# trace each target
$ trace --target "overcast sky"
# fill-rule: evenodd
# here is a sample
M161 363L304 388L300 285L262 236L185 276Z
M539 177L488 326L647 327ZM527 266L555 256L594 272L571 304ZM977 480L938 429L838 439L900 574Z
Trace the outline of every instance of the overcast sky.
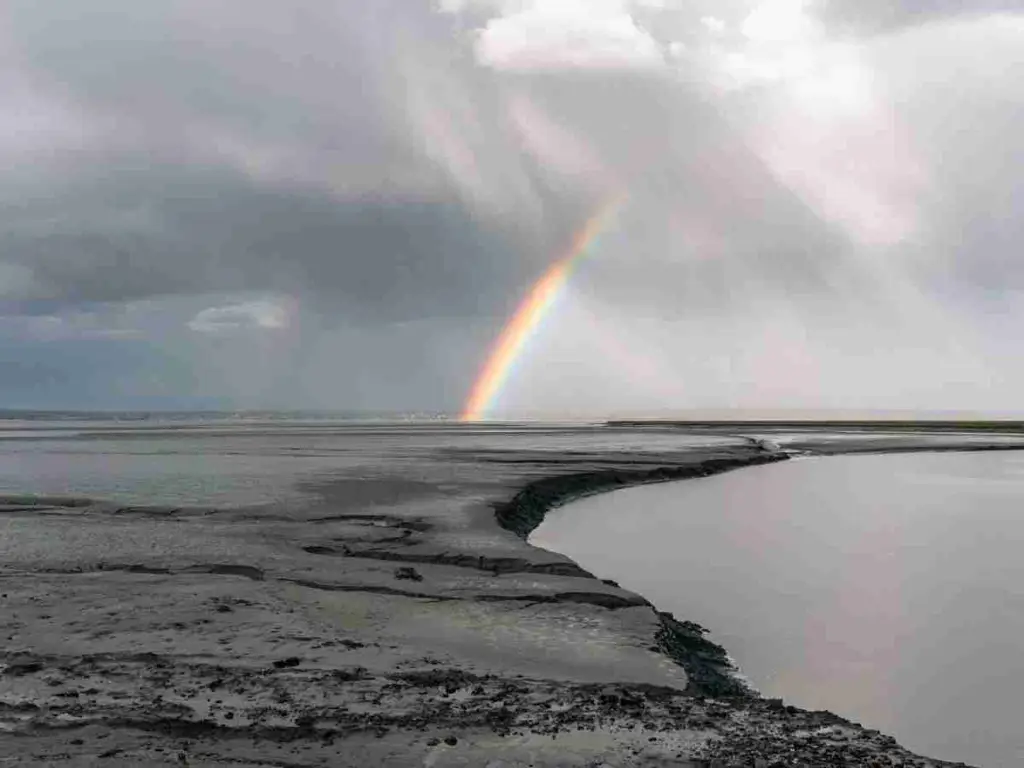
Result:
M532 282L565 251L575 231L612 198L623 201L521 359L498 405L500 412L648 413L693 408L780 408L1024 410L1024 0L296 0L284 4L237 0L5 0L0 15L0 407L132 408L261 407L457 410L501 327Z

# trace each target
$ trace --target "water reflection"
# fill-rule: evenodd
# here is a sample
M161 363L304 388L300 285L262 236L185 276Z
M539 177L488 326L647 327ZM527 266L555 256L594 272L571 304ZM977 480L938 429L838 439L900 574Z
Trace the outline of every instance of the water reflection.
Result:
M709 626L761 691L811 709L826 708L894 735L911 748L938 757L988 766L1024 765L1024 734L1019 713L1024 705L1024 658L1019 650L1024 631L1024 563L1019 552L1024 533L1024 454L995 454L932 454L805 459L696 481L643 487L590 498L553 512L534 535L534 543L568 554L586 567L645 595L661 608Z

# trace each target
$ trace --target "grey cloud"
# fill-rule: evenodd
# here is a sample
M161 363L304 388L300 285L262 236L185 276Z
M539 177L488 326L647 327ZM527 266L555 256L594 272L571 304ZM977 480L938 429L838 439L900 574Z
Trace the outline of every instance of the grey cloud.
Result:
M399 319L426 314L474 314L509 282L521 278L530 260L516 231L477 220L458 199L353 201L342 203L314 190L257 187L233 173L204 168L152 167L103 176L93 173L64 186L42 209L6 224L5 253L34 271L35 282L23 299L65 299L70 303L135 300L151 295L200 293L212 291L284 291L312 297L351 317ZM108 212L128 213L141 207L143 213L136 217L105 217ZM95 219L86 226L87 212L94 211Z
M919 197L929 235L916 277L923 281L945 281L944 290L978 296L977 292L1024 287L1024 266L1018 257L1020 241L1024 240L1024 180L1017 169L1024 167L1024 53L1024 17L1014 24L995 19L931 25L927 30L909 31L884 39L872 53L877 66L887 71L895 109L892 116L917 140L913 149L927 159L927 183ZM907 61L907 50L913 51L913 58Z
M51 316L71 330L34 346L13 331L0 340L0 360L13 372L7 394L45 377L50 399L85 404L133 396L141 403L215 403L227 393L249 405L456 407L498 329L530 283L571 245L583 222L616 198L624 201L581 260L569 293L626 339L621 347L645 349L673 376L695 382L686 402L714 406L732 369L722 350L739 350L733 389L743 397L827 398L775 360L819 360L837 393L857 375L857 356L893 346L871 372L879 404L885 399L884 367L904 357L903 381L970 337L988 286L1024 283L1014 244L1021 240L1020 180L1007 168L1021 153L1020 87L979 65L969 77L959 35L917 22L958 16L953 5L829 4L824 10L828 33L857 44L884 113L849 131L843 112L822 115L791 100L802 85L762 78L745 88L720 93L681 57L678 68L500 71L474 60L473 35L497 10L473 3L465 14L440 14L429 2L304 0L275 7L232 0L184 0L173 4L13 0L0 9L0 60L45 129L27 142L22 128L0 130L0 155L8 171L0 181L0 315L42 328ZM668 50L674 41L705 48L708 67L729 54L752 2L635 4L633 17ZM631 402L628 367L597 352L577 366L594 338L565 320L559 367L539 357L526 405L542 405L563 374L602 407ZM850 181L883 211L904 201L924 222L912 240L869 244L824 204L847 192ZM892 137L903 139L926 181L911 187L863 171L906 160ZM251 304L297 298L298 316L287 328L261 328ZM1006 67L1017 39L1009 35L991 57L993 29L978 27L963 46ZM721 13L733 37L719 39L699 19ZM251 333L195 333L189 321L204 327L249 325ZM773 167L765 153L778 145L797 156ZM75 392L75 367L88 370Z
M191 367L183 365L165 351L143 340L70 338L43 343L0 344L0 396L7 408L85 408L118 409L149 408L230 407L231 400L222 392L211 395L203 391L203 383Z
M281 330L286 328L289 321L286 308L268 300L254 300L250 301L206 308L198 312L188 325L191 330L202 333L227 333L260 329Z
M242 3L209 3L141 4L118 0L100 0L87 6L50 2L13 2L8 5L9 23L20 50L38 79L48 78L50 85L89 110L108 110L127 121L140 121L150 129L175 129L188 119L225 123L247 133L317 139L343 126L348 130L339 150L361 152L372 136L376 148L387 149L389 136L403 143L387 113L394 105L386 100L381 64L396 47L400 34L388 34L381 15L371 12L369 3L339 5L306 3L286 9L263 8L258 11ZM409 14L395 14L392 22L399 25Z
M553 73L519 79L519 86L555 118L594 144L612 179L605 197L623 197L623 209L587 263L588 286L612 301L631 301L671 313L684 307L715 306L726 312L749 288L781 294L828 291L830 285L851 269L854 256L848 236L826 223L774 177L723 113L697 90L668 77L599 73Z
M647 279L637 263L654 263L688 299L727 302L734 276L779 285L828 284L846 243L774 179L703 95L662 73L546 73L520 77L487 71L471 61L470 39L455 37L458 19L431 12L428 3L307 3L285 10L243 8L239 3L182 3L168 9L113 0L69 11L63 3L16 2L9 12L24 62L51 91L103 125L103 145L59 161L29 204L11 203L3 234L9 259L34 271L34 285L21 298L86 303L213 291L279 291L303 295L335 315L389 321L435 316L489 316L508 305L564 244L600 198L626 188L634 210L629 259L607 266L611 287L655 303L666 282ZM596 189L577 186L537 162L508 121L508 99L524 97L594 152L607 176ZM693 258L665 226L668 211L686 227L701 227L719 250L715 259ZM835 255L831 263L814 257L825 250Z
M449 22L423 3L308 3L277 10L233 2L154 5L107 0L71 8L60 2L11 3L6 11L22 66L45 93L96 126L98 140L83 147L59 146L36 169L17 168L0 187L4 207L0 225L6 258L33 271L33 283L14 287L22 300L121 301L155 295L221 290L280 290L308 294L342 314L392 320L434 314L475 315L541 260L552 233L523 223L543 181L513 141L483 70L476 69Z
M977 16L1001 12L1024 12L1024 3L1018 0L820 0L819 15L836 32L848 31L860 34L883 32L954 17Z

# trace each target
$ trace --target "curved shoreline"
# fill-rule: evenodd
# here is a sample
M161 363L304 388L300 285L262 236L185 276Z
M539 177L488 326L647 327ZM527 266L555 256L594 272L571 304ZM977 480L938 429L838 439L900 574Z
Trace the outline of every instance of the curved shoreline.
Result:
M494 505L495 515L500 525L528 542L528 535L538 527L549 510L588 496L641 485L707 477L739 469L787 461L791 457L784 453L764 452L744 458L726 458L710 459L688 466L664 466L638 470L612 469L542 478L529 483L508 500ZM708 630L693 621L676 619L671 612L661 611L640 594L641 598L657 615L660 626L655 637L658 649L686 671L689 681L687 693L724 698L751 699L760 698L760 694L746 682L724 647L707 638ZM581 573L596 578L576 563Z
M522 487L510 500L494 504L495 516L501 526L527 541L530 534L543 522L548 511L589 496L648 484L672 482L705 477L747 467L760 466L797 458L866 455L898 455L912 453L965 453L1019 451L1023 446L997 443L917 446L890 445L884 446L816 446L815 450L783 450L754 438L747 438L764 453L747 458L711 459L686 467L668 465L644 470L615 469L567 475L555 475L535 480ZM709 630L692 621L679 621L671 613L660 610L646 598L636 593L658 616L661 626L656 636L659 650L685 670L690 681L685 693L701 697L707 696L731 702L741 709L767 701L768 705L796 714L803 711L796 707L785 706L781 699L765 699L761 692L749 684L724 647L706 638ZM812 713L822 715L844 725L852 724L841 716L827 711ZM949 763L932 759L931 764L968 767L963 763ZM583 574L597 579L571 558ZM604 583L620 587L616 581L599 579Z

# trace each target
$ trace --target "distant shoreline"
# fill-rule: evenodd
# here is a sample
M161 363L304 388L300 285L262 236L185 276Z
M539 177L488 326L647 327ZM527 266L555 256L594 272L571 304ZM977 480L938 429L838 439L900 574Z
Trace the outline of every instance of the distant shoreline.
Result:
M786 420L780 419L746 420L614 420L606 422L609 427L634 429L655 428L667 428L684 430L701 429L723 430L730 429L761 429L771 431L793 430L802 431L820 431L848 429L858 431L875 431L882 429L905 432L958 432L967 431L1024 433L1024 420L943 420L935 419L913 420L825 420L803 419Z

